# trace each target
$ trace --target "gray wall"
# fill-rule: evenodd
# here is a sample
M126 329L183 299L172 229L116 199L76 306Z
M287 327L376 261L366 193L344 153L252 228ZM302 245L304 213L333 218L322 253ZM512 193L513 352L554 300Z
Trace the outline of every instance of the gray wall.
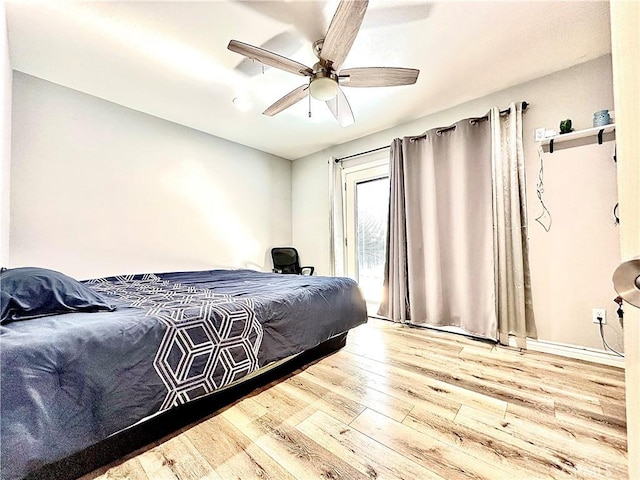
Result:
M6 22L5 6L3 1L0 5L0 47L2 58L2 78L0 90L0 103L2 107L2 115L0 119L1 149L0 154L0 265L7 265L9 257L9 236L10 220L9 203L10 188L11 126L12 84L12 71L10 63Z
M16 71L13 82L13 144L11 186L10 266L35 265L53 268L79 278L126 273L205 269L218 266L270 269L269 250L273 245L291 243L291 161L277 157L87 95Z

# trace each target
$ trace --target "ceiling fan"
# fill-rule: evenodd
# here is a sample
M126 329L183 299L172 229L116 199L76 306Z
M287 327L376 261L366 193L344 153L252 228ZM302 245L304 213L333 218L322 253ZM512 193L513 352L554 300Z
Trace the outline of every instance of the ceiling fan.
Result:
M266 109L263 114L273 116L300 101L309 94L314 98L325 102L334 116L343 127L354 123L353 113L346 97L340 87L379 87L409 85L416 83L419 72L416 68L376 67L352 68L338 71L348 54L361 26L368 4L368 0L341 0L330 24L324 39L314 41L313 50L319 61L311 68L298 62L261 48L234 40L229 41L228 49L269 66L294 74L309 77L309 82L288 93Z

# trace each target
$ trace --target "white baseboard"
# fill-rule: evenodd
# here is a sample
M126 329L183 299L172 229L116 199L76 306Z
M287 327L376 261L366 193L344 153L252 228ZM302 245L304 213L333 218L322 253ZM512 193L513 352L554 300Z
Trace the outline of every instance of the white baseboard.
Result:
M534 351L553 354L602 364L621 368L625 368L625 359L605 350L596 349L572 345L527 338L527 349ZM510 337L509 342L509 346L513 347L517 347L514 337Z
M558 355L621 368L625 368L625 359L613 353L603 350L567 344L527 338L526 341L527 349L533 351ZM458 327L436 327L429 325L417 325L409 324L417 327L426 328L473 337L474 336L463 330ZM519 348L513 336L509 336L509 347ZM387 318L375 315L370 315L371 317L389 321Z

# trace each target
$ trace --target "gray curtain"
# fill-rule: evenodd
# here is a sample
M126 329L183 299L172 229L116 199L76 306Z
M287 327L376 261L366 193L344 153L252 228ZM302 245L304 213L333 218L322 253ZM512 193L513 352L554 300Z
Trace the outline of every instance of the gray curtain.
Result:
M489 122L473 122L463 119L451 128L430 130L420 137L408 137L394 142L391 154L391 198L386 298L381 305L379 313L395 321L438 326L457 326L470 333L488 338L497 338L497 326L493 254L491 152L491 126Z
M407 322L410 318L409 307L407 264L405 206L403 140L394 139L390 148L390 190L389 211L387 235L385 268L383 292L378 314L399 322Z
M389 230L385 279L385 296L378 313L395 321L434 326L455 326L475 335L498 340L507 345L512 335L519 346L524 347L526 337L536 337L532 306L528 254L526 203L522 141L522 104L511 104L510 115L501 115L496 107L490 111L490 121L476 119L462 120L450 128L433 129L420 136L394 140L390 160L391 172Z
M514 337L516 344L521 348L526 348L526 337L537 338L533 314L528 253L528 245L524 158L522 138L522 104L511 103L508 115L501 115L497 107L491 108L493 199L494 223L494 257L498 323L500 344L509 344L509 336Z
M328 162L329 213L329 220L330 242L329 246L330 268L330 275L335 276L343 276L345 273L344 258L344 225L343 202L342 175L342 164L336 162L334 157L331 157Z

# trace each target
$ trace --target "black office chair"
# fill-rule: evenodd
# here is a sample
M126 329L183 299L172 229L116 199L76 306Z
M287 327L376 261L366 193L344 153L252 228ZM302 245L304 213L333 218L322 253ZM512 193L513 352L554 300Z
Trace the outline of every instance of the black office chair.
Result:
M298 251L292 247L277 247L270 249L274 267L272 271L275 273L288 274L309 275L313 275L314 271L314 266L300 266ZM308 270L308 274L304 272Z

